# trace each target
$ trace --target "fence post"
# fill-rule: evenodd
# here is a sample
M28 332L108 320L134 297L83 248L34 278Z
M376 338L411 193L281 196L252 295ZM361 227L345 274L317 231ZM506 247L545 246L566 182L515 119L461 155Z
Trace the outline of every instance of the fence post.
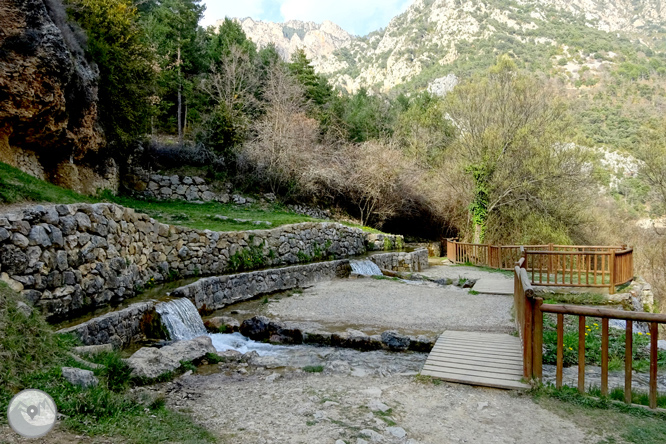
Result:
M527 269L527 265L528 257L527 250L523 249L523 247L521 247L521 249L523 252L523 256L524 260L521 268L526 269Z
M548 266L547 273L547 277L548 275L546 282L550 282L550 277L552 273L552 268L553 266L552 261L553 257L552 255L548 255L547 268ZM554 249L554 244L550 243L548 246L548 251L553 251ZM557 281L555 278L555 282Z
M541 310L541 306L543 303L543 298L536 298L534 304L534 308L533 323L534 327L533 342L533 378L540 382L542 378L543 330L543 314Z
M609 294L615 294L615 250L612 250L610 253L609 273L610 277L610 281Z

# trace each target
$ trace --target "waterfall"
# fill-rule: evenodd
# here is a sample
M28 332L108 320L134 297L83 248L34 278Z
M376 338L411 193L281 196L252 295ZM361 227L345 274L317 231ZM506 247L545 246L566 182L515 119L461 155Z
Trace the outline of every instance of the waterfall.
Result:
M357 260L353 261L349 261L353 272L359 275L370 276L381 276L382 273L379 267L373 262L369 260Z
M155 309L160 314L163 325L167 328L171 340L187 340L208 334L202 320L194 304L188 298L182 298L156 305Z

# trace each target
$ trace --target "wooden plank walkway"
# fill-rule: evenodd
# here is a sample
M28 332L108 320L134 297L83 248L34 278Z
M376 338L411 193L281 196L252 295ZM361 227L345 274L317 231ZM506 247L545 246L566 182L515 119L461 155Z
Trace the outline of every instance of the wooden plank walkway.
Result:
M421 374L452 382L506 389L529 389L530 385L521 382L523 374L522 349L519 338L506 334L452 331L445 331L439 338L425 363Z

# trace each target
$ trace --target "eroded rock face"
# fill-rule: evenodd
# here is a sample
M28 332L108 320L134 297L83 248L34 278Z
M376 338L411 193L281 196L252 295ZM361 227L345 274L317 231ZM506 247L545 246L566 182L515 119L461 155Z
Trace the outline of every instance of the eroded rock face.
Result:
M104 138L98 123L97 94L98 72L96 66L88 63L78 41L84 38L80 31L76 32L67 24L63 7L59 0L4 0L0 5L0 160L37 177L83 192L95 192L95 187L117 189L117 173L114 163L95 156L104 144ZM94 166L86 165L86 158Z

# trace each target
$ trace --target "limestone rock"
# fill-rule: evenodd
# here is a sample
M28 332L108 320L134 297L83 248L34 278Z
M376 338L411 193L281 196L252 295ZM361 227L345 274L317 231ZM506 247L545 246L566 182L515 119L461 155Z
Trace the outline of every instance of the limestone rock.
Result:
M25 303L21 301L17 301L17 310L21 313L27 318L29 318L32 313L32 308Z
M193 361L201 359L208 353L216 353L216 349L213 347L211 338L207 336L201 336L195 339L184 341L179 341L167 346L160 348L144 347L137 351L126 361L132 370L132 376L143 378L153 379L165 373L177 370L181 365L180 361Z
M56 183L82 192L93 193L96 178L103 182L104 173L100 176L89 166L80 163L86 154L97 151L105 142L98 121L97 94L98 70L87 61L83 50L67 22L62 17L66 14L59 3L53 3L42 0L8 0L2 3L0 44L3 48L0 58L0 125L0 160L42 179L51 179ZM103 158L99 169L105 169ZM88 176L97 176L94 181Z
M92 354L97 354L103 352L109 352L113 351L113 346L110 344L104 344L100 345L78 346L73 348L73 352L81 355Z
M73 385L75 385L84 388L96 386L100 382L96 377L92 371L69 367L61 367L62 374L65 379Z
M205 321L204 324L209 331L219 332L220 328L224 326L226 327L226 333L236 332L240 330L240 322L234 318L226 316L219 316L217 317L211 318Z

